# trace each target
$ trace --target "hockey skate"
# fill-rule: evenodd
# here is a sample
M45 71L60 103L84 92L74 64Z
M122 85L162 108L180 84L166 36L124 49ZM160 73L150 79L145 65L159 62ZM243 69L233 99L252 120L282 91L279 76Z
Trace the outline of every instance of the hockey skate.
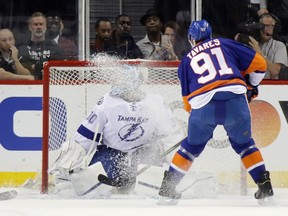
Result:
M177 192L176 189L176 185L173 181L172 177L172 173L168 171L166 171L164 172L164 176L158 195L159 193L158 205L176 205L181 197L181 193Z
M258 187L258 190L254 193L255 197L260 205L265 206L269 206L274 205L274 201L273 197L274 193L272 187L270 177L270 175L268 171L266 171L262 173L261 180L257 183Z

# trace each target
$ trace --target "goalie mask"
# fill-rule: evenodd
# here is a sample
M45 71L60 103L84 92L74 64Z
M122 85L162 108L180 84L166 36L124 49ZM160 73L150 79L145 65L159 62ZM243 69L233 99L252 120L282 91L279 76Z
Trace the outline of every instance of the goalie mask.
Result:
M197 21L192 21L188 30L188 39L192 47L194 47L197 43L198 42L207 39L211 39L212 37L212 30L209 23L205 20L201 20Z
M119 97L129 102L137 101L141 100L144 96L145 94L139 88L143 83L145 79L143 71L141 70L137 67L129 65L122 65L116 68L115 67L115 72L112 76L113 83L112 88L110 94L112 96Z

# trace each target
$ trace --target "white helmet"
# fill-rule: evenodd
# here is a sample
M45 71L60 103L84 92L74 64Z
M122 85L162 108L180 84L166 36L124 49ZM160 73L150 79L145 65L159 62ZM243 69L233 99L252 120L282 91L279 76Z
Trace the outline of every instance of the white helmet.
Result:
M123 65L119 65L121 66L115 68L115 72L112 76L112 84L113 82L112 88L110 94L111 96L126 97L129 93L129 95L133 95L133 92L139 92L139 87L144 83L145 77L142 70L135 66L127 65L129 64L125 64Z

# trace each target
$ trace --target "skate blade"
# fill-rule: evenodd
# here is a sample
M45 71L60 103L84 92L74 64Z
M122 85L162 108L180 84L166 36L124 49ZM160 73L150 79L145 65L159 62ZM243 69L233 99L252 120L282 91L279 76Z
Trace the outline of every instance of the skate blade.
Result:
M259 205L262 206L274 206L275 204L275 202L273 197L265 197L267 198L259 199L257 200Z
M165 205L169 206L170 205L174 205L178 204L179 199L178 201L178 199L173 199L166 197L159 196L157 203L157 205Z

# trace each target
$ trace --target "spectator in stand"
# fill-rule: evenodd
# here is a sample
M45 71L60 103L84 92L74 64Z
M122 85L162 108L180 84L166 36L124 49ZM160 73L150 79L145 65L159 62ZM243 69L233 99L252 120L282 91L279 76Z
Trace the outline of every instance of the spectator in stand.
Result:
M176 34L179 30L179 26L177 22L174 21L170 21L166 23L164 27L164 35L167 35L168 36L170 41L173 45L174 47L175 38Z
M78 59L78 49L74 41L69 39L61 34L62 30L63 30L64 26L61 16L57 13L56 12L52 12L46 15L47 23L47 30L46 34L47 38L58 44L63 54L63 58L66 60L73 60Z
M283 42L273 39L274 29L276 25L276 16L266 13L260 16L259 22L263 24L264 28L260 32L260 38L259 42L251 36L250 38L251 44L250 42L251 47L265 58L267 63L267 69L264 79L279 79L279 74L281 70L287 68L288 64L287 50L285 45Z
M18 50L15 46L15 41L13 33L8 29L1 29L0 32L0 80L34 80L34 78L30 73L28 69L27 69L21 64L20 59L18 56Z
M108 54L110 54L112 49L111 40L112 26L111 22L108 18L102 17L101 17L96 21L95 28L96 33L95 42L93 46L91 49L91 54L95 55L98 53L104 52Z
M260 8L258 12L258 14L259 16L265 13L271 13L275 15L280 19L281 23L281 30L280 35L283 36L288 36L288 0L259 0L260 2Z
M118 58L123 59L132 59L143 58L143 55L140 49L136 44L133 38L130 34L131 30L131 20L129 16L124 14L120 14L122 15L117 16L115 21L116 27L116 28L112 33L112 50L114 51Z
M177 57L177 59L181 59L183 57L179 54L177 54L176 49L177 51L179 43L180 42L176 41L176 37L178 37L179 33L180 29L180 28L177 22L173 21L170 21L166 23L164 27L164 35L166 35L170 38L169 39L173 46L173 49ZM177 38L178 41L179 38Z
M58 45L50 40L45 39L45 35L47 28L46 16L40 12L34 12L30 17L28 21L28 27L31 33L31 38L26 44L22 44L19 48L19 52L22 57L23 55L23 64L27 65L32 72L33 70L33 75L38 79L42 79L42 75L43 63L49 60L62 60L63 58L62 53Z
M152 9L147 10L146 14L141 17L140 22L145 28L147 32L146 36L144 38L137 42L137 44L141 50L144 56L144 59L157 60L177 60L177 57L173 49L173 46L168 37L163 35L161 31L162 31L163 25L163 20L162 15L158 13L152 8Z

